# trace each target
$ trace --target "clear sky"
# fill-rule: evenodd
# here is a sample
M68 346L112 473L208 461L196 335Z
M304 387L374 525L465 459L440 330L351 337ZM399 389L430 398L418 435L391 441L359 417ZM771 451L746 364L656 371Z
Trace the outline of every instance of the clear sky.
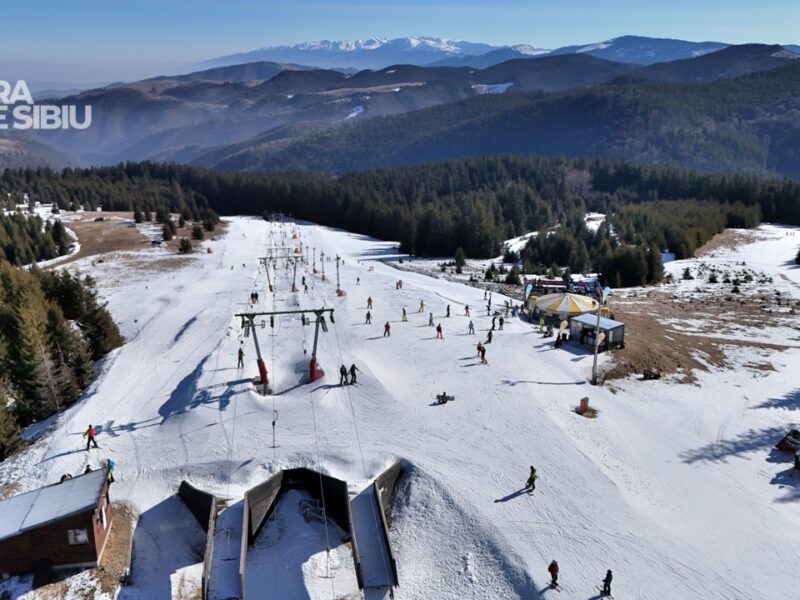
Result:
M800 0L329 0L13 0L3 5L0 41L0 79L14 79L93 82L135 78L166 72L205 59L266 46L324 39L355 39L375 36L394 37L425 35L501 44L526 43L545 48L598 41L626 34L730 42L800 43Z

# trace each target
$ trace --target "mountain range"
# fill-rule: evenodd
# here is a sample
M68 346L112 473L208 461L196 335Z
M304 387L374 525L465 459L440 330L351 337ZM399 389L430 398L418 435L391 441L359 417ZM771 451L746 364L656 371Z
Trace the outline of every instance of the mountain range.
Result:
M691 58L645 65L599 59L591 51L525 56L483 67L398 65L353 73L266 61L233 65L86 91L60 99L60 103L93 106L93 125L85 131L57 130L19 136L13 131L0 134L0 166L21 165L111 164L128 160L172 161L236 170L291 168L322 169L336 172L485 153L521 152L606 157L689 166L714 170L798 173L795 148L798 101L784 90L794 90L800 55L780 46L752 44L726 47ZM770 80L747 77L756 73L770 74Z

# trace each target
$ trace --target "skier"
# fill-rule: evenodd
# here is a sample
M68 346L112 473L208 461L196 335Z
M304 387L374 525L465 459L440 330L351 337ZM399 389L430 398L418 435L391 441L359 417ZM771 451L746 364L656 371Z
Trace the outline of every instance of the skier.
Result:
M487 344L491 343L493 335L491 329L487 334L487 338L485 342L483 343Z
M243 368L244 364L243 360L244 358L244 353L242 348L238 348L238 357L237 368Z
M530 468L530 473L526 483L526 488L530 488L532 492L535 488L535 483L537 476L535 467L531 465Z
M425 307L424 302L423 300L420 300L420 303L418 311L420 313L424 312Z
M372 320L372 319L370 311L367 311L366 316L365 324L371 324Z
M492 318L492 323L491 330L494 331L496 327L496 323L497 317L495 316L493 317Z
M349 371L350 375L350 384L353 385L357 383L357 380L356 373L359 369L354 365L356 364L352 364Z
M259 296L258 292L255 292L254 294L255 302L258 303L259 301Z
M485 346L481 346L479 351L481 363L484 364L488 364L488 362L486 359L486 350Z
M307 294L308 294L308 288L307 284L304 284L304 293Z
M503 329L504 322L504 318L501 316L500 316L498 321L499 325L499 327L498 329L502 331Z
M469 305L465 305L465 316L469 317L470 315L470 309Z
M475 334L474 325L471 319L468 326L468 333L470 334Z
M345 385L349 382L347 376L348 372L346 367L343 363L340 368L340 387L341 385Z
M358 277L357 276L356 285L360 285L360 277Z
M483 299L486 300L487 298L487 290L484 290L484 292Z
M402 312L402 322L406 322L408 321L407 317L407 313L405 307L403 307Z
M488 303L486 307L487 313L487 317L490 316L491 312L491 308L489 304Z
M430 326L434 326L433 317L432 311L430 314L429 312L429 320L428 325Z
M87 452L90 448L90 444L93 444L95 448L99 448L98 447L95 437L96 437L96 430L90 423L87 429L83 436L87 438L87 443L86 448Z
M483 348L483 346L481 342L479 341L476 347L478 356L480 357L481 353L481 351Z
M554 559L550 564L548 568L548 572L549 572L551 576L551 580L550 587L554 588L558 586L558 581L559 567L557 562Z
M446 308L446 317L450 318L450 305L448 304Z
M436 336L434 336L438 339L443 339L443 333L441 324L436 325Z
M390 325L388 321L387 321L384 326L384 332L383 336L385 337L390 336Z
M612 575L612 570L608 569L605 577L603 581L603 589L602 591L603 595L611 596L611 584L613 576Z
M367 298L367 307L368 309L372 309L373 307L373 302L371 296Z

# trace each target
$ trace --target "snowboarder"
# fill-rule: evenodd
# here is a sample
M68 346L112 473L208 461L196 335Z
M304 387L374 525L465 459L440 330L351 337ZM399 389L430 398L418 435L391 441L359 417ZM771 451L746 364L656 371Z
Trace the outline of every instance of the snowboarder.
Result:
M384 326L384 332L383 337L391 336L390 335L390 325L388 321L387 321Z
M474 325L471 319L468 326L468 333L470 334L475 334Z
M551 581L550 585L553 589L558 586L558 581L559 567L557 562L554 559L550 564L548 568L548 572L550 573L551 577Z
M433 315L432 311L430 314L429 312L429 319L428 326L434 326Z
M603 580L603 587L602 591L603 595L611 596L611 584L613 576L612 577L612 572L609 568Z
M448 304L446 308L446 317L450 318L450 305Z
M483 343L487 344L491 343L493 335L491 329L487 334L487 338L485 342Z
M347 376L348 372L346 367L343 363L340 368L340 387L341 385L345 385L349 382Z
M370 311L367 311L366 316L365 324L371 324L372 320L372 319Z
M402 322L406 322L408 321L407 314L405 307L403 307L402 312Z
M243 368L244 364L244 353L242 348L238 348L238 357L237 368Z
M441 324L437 324L436 329L436 336L434 336L438 339L443 339L443 333Z
M505 319L501 316L498 321L499 325L498 329L501 331L503 330L504 320Z
M535 489L535 482L537 478L537 475L535 467L531 465L530 468L530 473L526 483L526 488L530 488L531 491Z
M95 437L96 437L96 429L90 423L87 429L82 436L87 438L86 450L89 451L91 443L95 448L99 448L98 447Z
M373 307L373 302L371 297L368 297L367 302L367 307L368 309L372 309Z
M465 316L469 317L470 315L470 309L469 305L465 305Z
M350 377L350 384L353 385L357 383L357 380L356 373L359 369L354 365L356 364L352 364L349 371Z
M418 312L420 313L424 312L425 307L423 299L422 301L421 299Z

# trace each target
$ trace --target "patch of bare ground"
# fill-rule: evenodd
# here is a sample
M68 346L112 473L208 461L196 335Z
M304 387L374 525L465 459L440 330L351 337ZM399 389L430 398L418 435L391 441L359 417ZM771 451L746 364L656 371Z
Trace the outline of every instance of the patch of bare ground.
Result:
M769 235L754 229L725 229L724 231L716 235L710 240L696 251L696 258L702 258L708 256L717 250L728 249L735 249L763 239L770 239Z
M669 286L613 297L612 309L616 319L625 323L625 349L614 351L614 363L602 376L607 381L642 373L646 370L661 370L665 375L676 374L680 383L694 383L696 371L707 372L712 368L722 369L745 368L762 375L775 368L769 360L752 360L742 365L732 359L731 348L745 348L760 349L763 357L796 346L772 342L768 336L769 328L783 326L800 330L800 326L794 310L797 302L772 295L740 295L720 292L714 289L699 290L691 296L677 296Z
M79 218L75 219L71 213L64 213L70 219L64 221L65 226L71 230L77 235L80 248L76 254L58 263L59 266L70 263L82 258L106 254L117 251L128 251L146 248L150 241L135 226L131 226L132 213L78 213ZM103 221L94 221L101 217Z
M137 516L129 504L121 501L112 502L112 530L107 542L106 547L99 566L95 569L93 574L102 592L114 597L115 591L120 585L120 580L122 576L130 566L133 531Z

